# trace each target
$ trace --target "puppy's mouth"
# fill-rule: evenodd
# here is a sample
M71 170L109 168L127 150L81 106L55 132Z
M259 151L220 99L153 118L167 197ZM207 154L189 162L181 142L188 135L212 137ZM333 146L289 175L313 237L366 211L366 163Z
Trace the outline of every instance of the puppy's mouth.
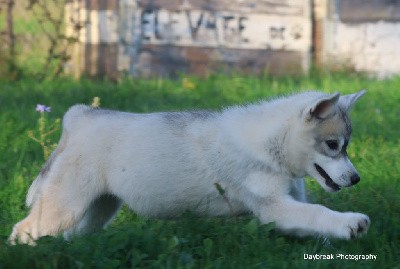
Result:
M342 188L337 184L336 184L322 167L315 163L314 164L314 165L319 174L325 179L325 184L329 187L334 191L338 191Z

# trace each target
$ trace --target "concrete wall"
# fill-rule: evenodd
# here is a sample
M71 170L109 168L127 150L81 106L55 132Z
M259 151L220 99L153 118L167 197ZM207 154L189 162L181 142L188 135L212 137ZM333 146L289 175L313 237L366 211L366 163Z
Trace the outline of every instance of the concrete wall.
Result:
M322 64L326 67L334 68L345 66L352 69L372 74L381 77L385 77L400 73L400 1L364 0L342 0L326 1L316 1L326 10L320 10L323 14L319 15L322 20L322 37L321 44Z

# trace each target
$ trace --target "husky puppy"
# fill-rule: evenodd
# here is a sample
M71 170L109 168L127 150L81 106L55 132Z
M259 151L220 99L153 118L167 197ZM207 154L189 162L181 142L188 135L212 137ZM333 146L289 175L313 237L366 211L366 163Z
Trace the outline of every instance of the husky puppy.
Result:
M65 237L97 231L104 227L112 220L122 203L126 203L135 213L152 218L175 218L188 210L200 216L225 216L235 214L252 213L263 223L275 222L277 230L301 236L314 235L346 239L355 238L366 232L370 223L368 216L360 213L333 211L321 205L307 203L303 178L308 175L316 179L327 192L335 192L358 183L361 179L348 157L346 150L350 139L351 125L348 112L352 106L366 91L353 94L341 96L337 93L305 92L290 96L250 105L231 107L218 112L200 111L136 114L106 110L80 105L73 106L64 116L62 136L57 147L30 188L26 202L31 208L28 216L14 226L9 242L33 243L39 236L54 235L63 232Z

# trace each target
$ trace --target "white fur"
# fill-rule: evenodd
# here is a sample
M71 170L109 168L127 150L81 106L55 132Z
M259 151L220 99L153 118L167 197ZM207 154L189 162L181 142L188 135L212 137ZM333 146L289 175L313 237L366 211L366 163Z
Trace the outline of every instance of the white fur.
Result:
M252 212L264 223L275 222L278 229L300 235L318 235L349 239L366 231L369 224L368 216L357 213L339 213L319 205L307 204L302 176L310 175L311 162L325 158L327 163L332 162L331 158L316 153L314 135L318 127L317 120L310 120L310 115L319 109L318 104L331 97L329 114L340 105L332 96L317 92L308 92L248 106L230 108L214 113L196 112L135 114L95 109L81 105L74 106L66 113L63 123L63 133L58 147L32 186L27 197L27 204L31 206L30 215L14 226L9 242L31 243L38 237L63 232L66 237L95 231L104 227L113 217L122 203L126 203L134 212L144 216L158 218L174 218L189 210L201 216L222 216ZM328 170L339 175L336 181L336 174L331 178L342 187L349 181L338 172L352 164L343 159L343 163L330 164ZM326 190L323 178L315 170L311 172ZM349 107L357 98L345 98L343 105ZM224 189L224 196L216 189L216 183ZM320 115L329 115L325 109Z

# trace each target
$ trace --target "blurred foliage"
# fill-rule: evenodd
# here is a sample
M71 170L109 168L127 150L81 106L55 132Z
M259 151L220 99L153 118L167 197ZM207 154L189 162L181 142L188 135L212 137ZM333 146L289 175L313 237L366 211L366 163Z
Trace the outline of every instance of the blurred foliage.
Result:
M12 20L8 16L7 3L14 0L5 0L1 6L0 13L0 32L3 33L0 37L2 42L0 48L0 78L11 80L18 79L25 76L32 76L40 80L57 77L63 72L63 68L66 62L70 59L69 52L70 46L77 41L77 38L65 36L65 28L64 7L67 0L24 0L14 1L14 5L12 5ZM77 25L74 29L78 32L81 28ZM10 42L11 38L12 35L14 42Z

